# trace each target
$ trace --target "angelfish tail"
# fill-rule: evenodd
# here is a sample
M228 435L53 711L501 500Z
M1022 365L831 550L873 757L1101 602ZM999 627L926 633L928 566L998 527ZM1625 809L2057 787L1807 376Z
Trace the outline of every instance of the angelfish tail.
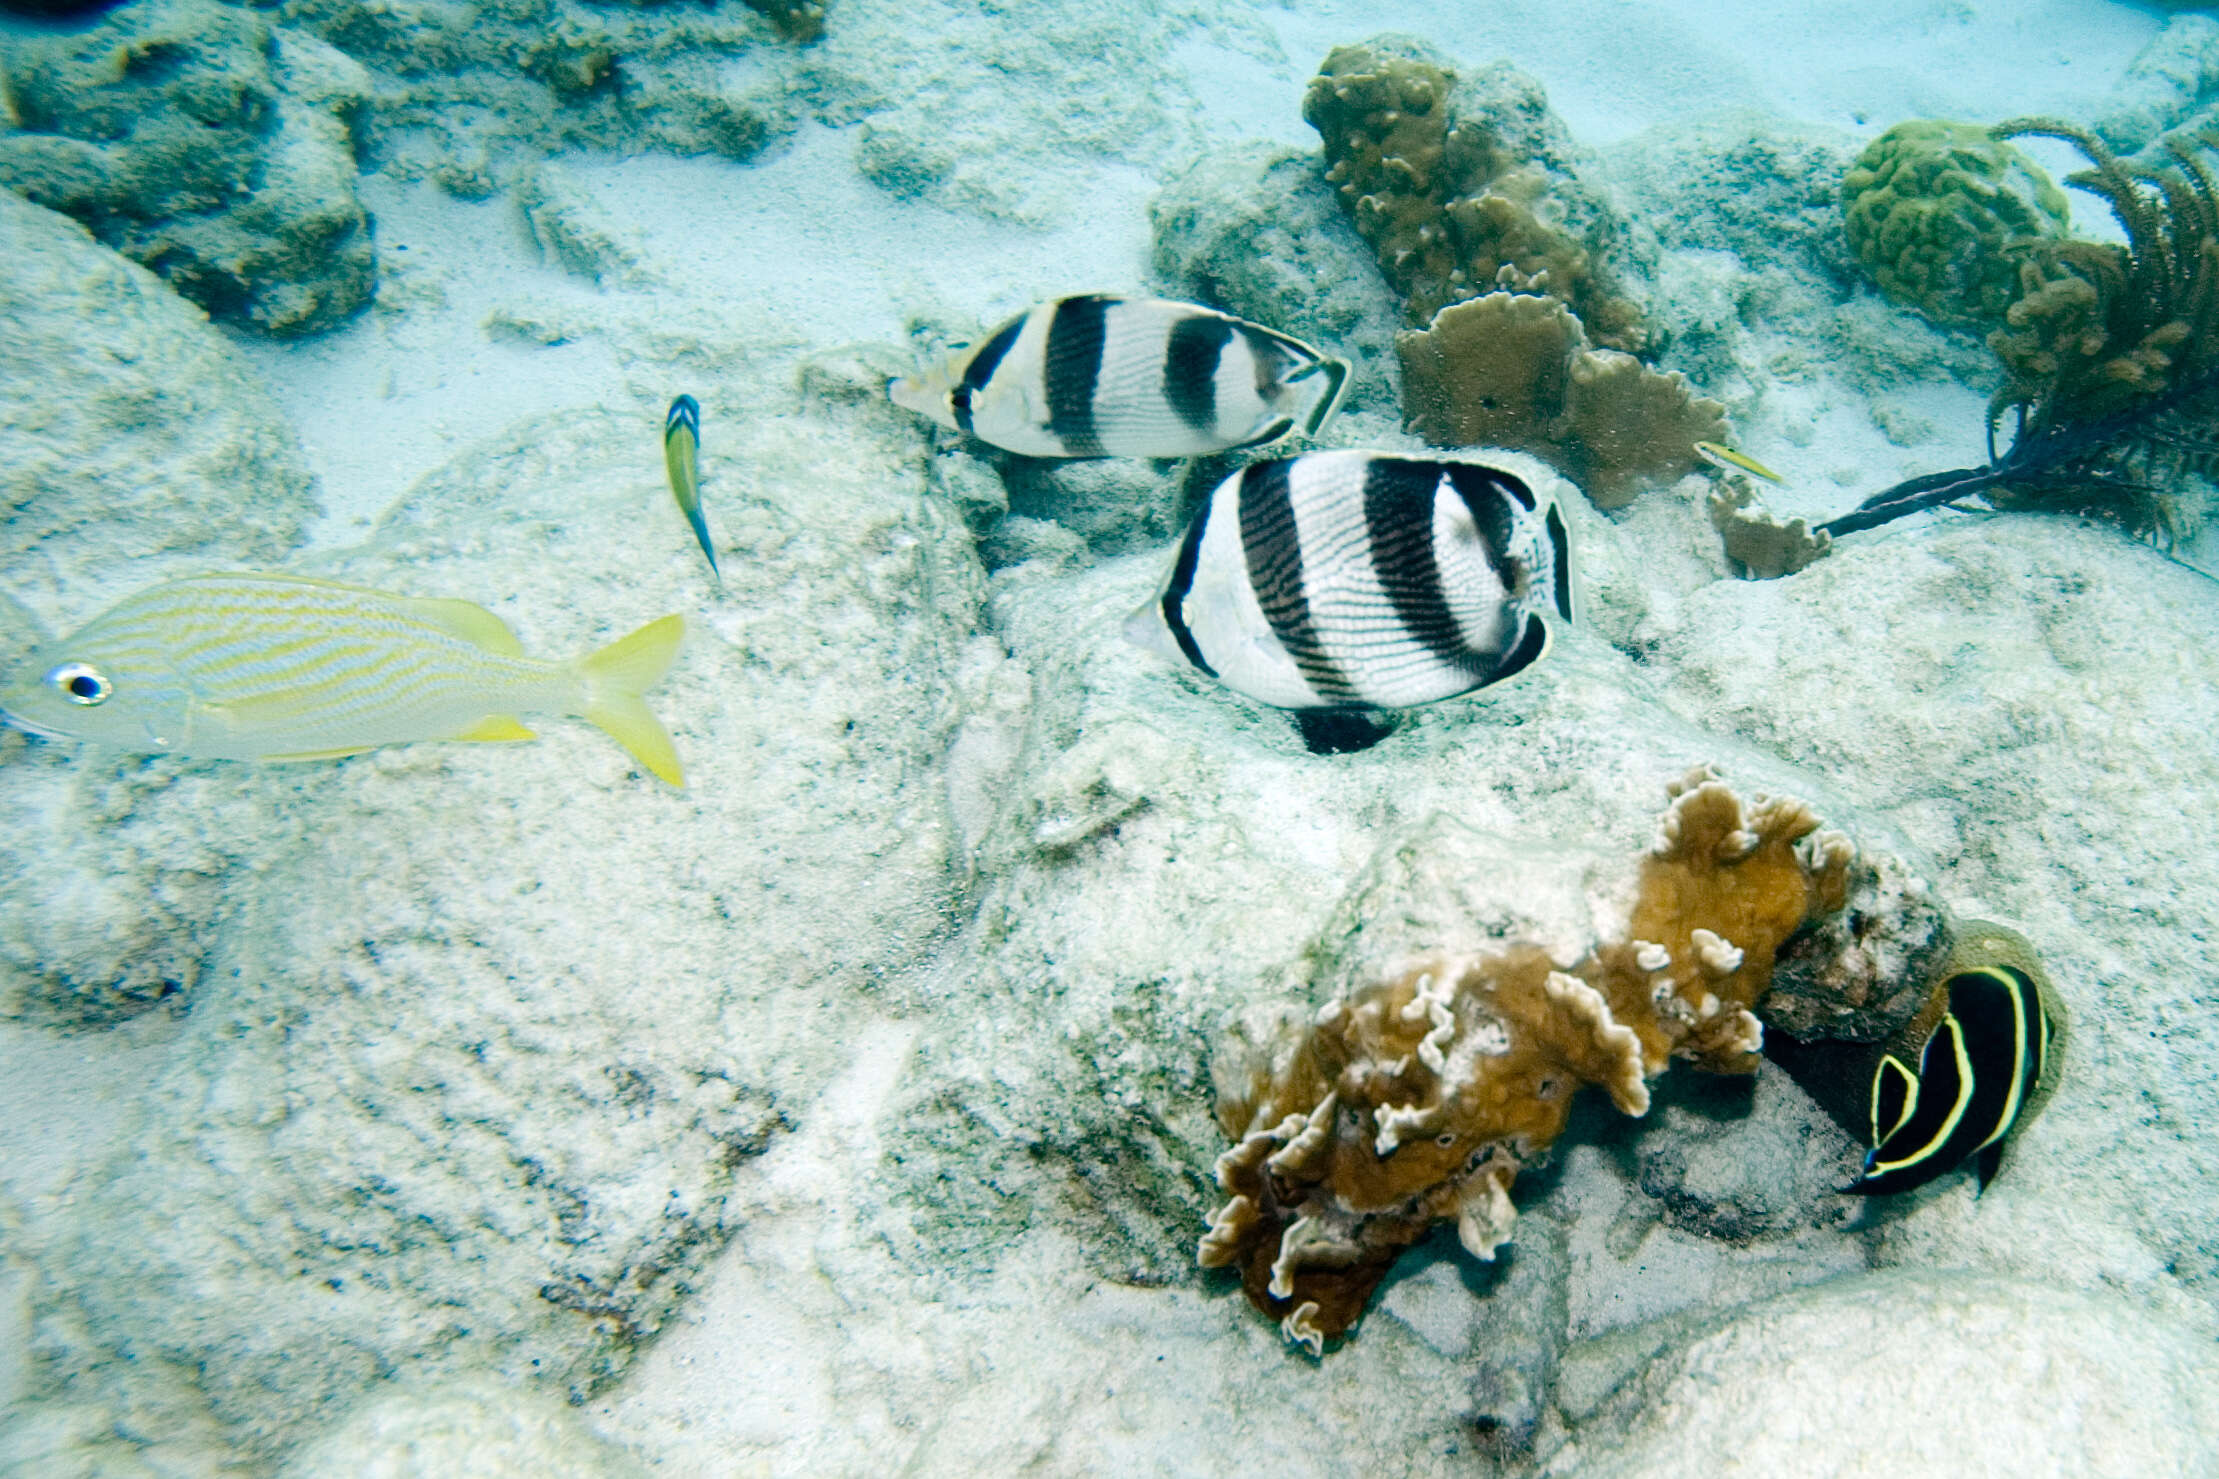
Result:
M673 787L684 787L682 769L669 734L648 707L642 695L665 676L675 659L684 630L683 617L673 614L651 622L602 649L577 659L573 667L587 690L583 717L611 736L644 768Z

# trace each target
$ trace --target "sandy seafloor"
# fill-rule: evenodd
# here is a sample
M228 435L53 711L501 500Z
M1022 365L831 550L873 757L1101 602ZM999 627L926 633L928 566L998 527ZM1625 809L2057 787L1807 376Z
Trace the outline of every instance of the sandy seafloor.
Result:
M1105 1474L2219 1474L2219 891L2209 821L2219 796L2219 586L2098 521L1935 514L1853 539L1786 581L1731 580L1689 482L1580 522L1598 616L1529 680L1435 709L1361 757L1308 756L1282 719L1122 644L1117 623L1161 575L1176 469L1008 470L879 401L886 370L1040 299L1078 291L1198 291L1155 240L1150 201L1249 140L1315 152L1301 91L1332 45L1405 30L1472 68L1503 58L1536 78L1629 231L1628 282L1676 336L1664 361L1728 403L1740 444L1788 474L1776 511L1823 518L1897 478L1974 459L1993 360L1829 269L1789 164L1839 162L1901 118L2112 117L2149 94L2129 69L2170 23L2214 60L2180 113L2219 94L2209 17L2105 3L1249 5L832 1L826 38L802 49L738 13L720 84L763 104L769 141L747 160L503 139L484 199L440 187L440 145L400 139L359 162L381 273L377 301L339 330L283 342L148 311L98 335L160 334L195 431L138 444L119 400L59 422L174 491L187 476L274 511L144 542L104 492L18 574L4 640L75 625L130 588L202 564L274 565L493 606L537 653L569 654L678 609L695 638L654 701L688 761L688 790L661 791L583 724L547 719L534 746L416 746L308 768L141 759L8 735L0 752L0 1474ZM1704 761L1747 788L1803 796L1863 847L1893 851L1954 911L2013 922L2042 947L2074 1019L2066 1085L1978 1200L1966 1175L1883 1205L1836 1196L1860 1149L1771 1065L1737 1092L1667 1073L1644 1122L1586 1105L1549 1170L1520 1181L1513 1249L1491 1269L1439 1235L1407 1254L1350 1341L1312 1360L1191 1255L1211 1204L1210 1042L1230 1009L1283 995L1411 856L1414 898L1475 900L1474 916L1578 933L1653 829L1667 780ZM702 401L707 500L727 578L713 588L661 482L659 417L677 391ZM10 436L67 471L48 416L82 365L10 380ZM1308 297L1375 324L1386 290L1345 228ZM1333 445L1411 445L1376 391L1327 433ZM181 441L237 435L259 451L173 465ZM127 291L90 290L54 311L110 313Z

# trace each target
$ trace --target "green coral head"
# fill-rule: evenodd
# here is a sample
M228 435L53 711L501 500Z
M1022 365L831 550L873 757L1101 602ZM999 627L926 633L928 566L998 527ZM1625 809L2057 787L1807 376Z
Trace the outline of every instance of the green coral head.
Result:
M1912 120L1890 128L1864 150L1845 176L1842 194L1845 230L1850 248L1885 293L1943 323L1998 325L2020 289L2017 259L2007 250L2014 242L2066 236L2070 209L2065 195L2036 162L1983 126L1942 120Z

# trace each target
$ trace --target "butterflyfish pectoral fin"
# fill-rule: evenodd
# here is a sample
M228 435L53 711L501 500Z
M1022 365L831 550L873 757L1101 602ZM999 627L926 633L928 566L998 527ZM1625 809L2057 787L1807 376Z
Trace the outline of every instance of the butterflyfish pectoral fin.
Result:
M521 742L537 739L536 734L513 715L488 716L453 738L460 742Z
M683 617L673 614L649 623L606 647L577 660L575 670L588 689L583 716L617 741L644 768L674 788L684 788L682 768L669 734L644 701L644 692L660 681L674 662L684 630Z

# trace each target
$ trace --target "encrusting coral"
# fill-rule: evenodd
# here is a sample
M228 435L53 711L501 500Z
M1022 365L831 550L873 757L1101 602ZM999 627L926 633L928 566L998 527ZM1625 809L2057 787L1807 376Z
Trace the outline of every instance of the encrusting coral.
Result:
M1650 370L1629 354L1592 346L1571 309L1554 297L1503 291L1444 307L1428 329L1396 336L1410 428L1440 446L1489 445L1534 453L1555 462L1602 509L1621 507L1647 485L1671 483L1699 465L1694 443L1729 438L1722 404L1696 395L1681 375Z
M1283 1015L1265 1041L1230 1040L1219 1074L1218 1121L1234 1144L1216 1163L1224 1202L1198 1248L1203 1267L1238 1267L1249 1299L1313 1354L1351 1328L1396 1257L1440 1219L1454 1217L1465 1248L1486 1259L1508 1238L1516 1214L1508 1191L1518 1171L1542 1158L1563 1129L1577 1089L1598 1083L1624 1114L1641 1116L1650 1104L1647 1080L1676 1056L1718 1073L1754 1071L1763 1031L1752 1010L1770 985L1776 952L1808 922L1843 908L1854 850L1798 800L1742 799L1705 768L1678 782L1655 843L1642 860L1625 933L1566 966L1535 942L1507 938L1489 949L1424 957L1302 1015Z
M2202 521L2219 452L2206 430L2219 395L2219 175L2210 161L2219 133L2207 129L2166 137L2137 160L2120 159L2092 133L2056 119L2018 119L1990 130L1997 140L2037 135L2071 143L2091 162L2064 182L2104 200L2127 237L2125 244L2042 237L2012 241L2007 250L2018 275L2018 296L1989 340L2007 374L1989 410L1988 464L1927 475L1893 486L1822 528L1833 535L1871 528L1919 510L1978 496L1996 507L2091 514L2116 519L2136 534L2173 544L2193 536ZM2007 413L2015 423L2009 449L1998 455L1993 431Z
M1912 120L1890 128L1863 151L1845 176L1842 188L1844 229L1851 249L1885 293L1943 323L1999 324L2021 290L2018 263L2006 249L2026 240L2064 238L2070 218L2066 197L2035 162L1983 126L1940 120Z
M1549 294L1570 304L1596 342L1618 349L1640 349L1646 338L1636 305L1616 292L1588 244L1564 225L1564 206L1548 173L1533 161L1517 158L1495 131L1476 119L1456 118L1451 102L1456 77L1420 44L1382 37L1369 44L1336 47L1303 98L1303 117L1322 135L1329 182L1405 302L1410 323L1425 324L1444 306L1499 289Z

